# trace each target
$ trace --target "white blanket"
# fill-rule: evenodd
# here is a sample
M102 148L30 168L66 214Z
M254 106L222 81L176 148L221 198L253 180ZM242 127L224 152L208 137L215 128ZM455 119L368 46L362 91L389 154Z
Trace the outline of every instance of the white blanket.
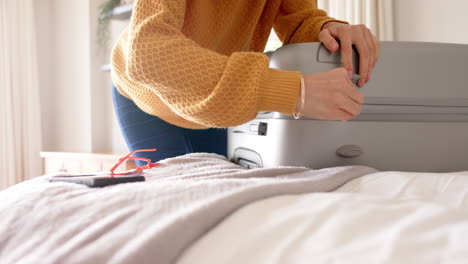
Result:
M351 181L332 193L318 193L297 195L279 196L252 203L235 212L186 251L178 264L192 263L193 258L204 264L219 263L227 264L234 263L254 264L273 263L437 263L468 263L468 172L440 174L391 172L381 172L368 175Z
M314 171L304 168L283 168L247 170L231 163L221 156L209 154L193 154L162 161L161 165L146 173L147 182L123 184L101 189L93 189L73 183L49 183L46 176L27 181L0 192L0 263L155 263L162 264L173 263L183 250L218 223L226 216L242 206L254 201L278 195L330 191L357 177L376 171L365 167L350 167L334 168Z

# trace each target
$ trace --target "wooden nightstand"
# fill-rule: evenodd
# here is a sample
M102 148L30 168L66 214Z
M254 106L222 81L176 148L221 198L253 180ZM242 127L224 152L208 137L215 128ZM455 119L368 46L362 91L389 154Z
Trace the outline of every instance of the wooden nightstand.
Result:
M125 155L106 154L84 153L53 152L52 152L41 152L41 157L43 158L44 166L44 174L67 173L86 173L102 171L108 171L118 160L118 159ZM133 169L137 167L133 160L128 160L121 164L117 171L123 171Z

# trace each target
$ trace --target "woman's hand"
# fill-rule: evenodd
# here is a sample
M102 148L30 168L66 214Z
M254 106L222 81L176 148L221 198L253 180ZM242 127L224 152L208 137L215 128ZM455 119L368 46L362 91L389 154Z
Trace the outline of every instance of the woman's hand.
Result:
M327 120L349 120L361 113L361 106L364 101L364 97L353 84L351 81L351 77L345 68L338 68L327 72L308 75L304 75L305 93L305 104L302 112L303 116L316 119ZM300 106L300 97L298 100L298 106Z
M335 52L339 49L339 44L337 40L339 40L341 45L341 52L343 64L345 69L352 72L353 68L352 61L352 45L354 44L360 56L359 71L361 78L357 83L361 87L370 80L371 75L370 74L377 62L379 57L379 41L365 25L352 25L336 22L328 22L323 27L319 35L320 40L331 52Z

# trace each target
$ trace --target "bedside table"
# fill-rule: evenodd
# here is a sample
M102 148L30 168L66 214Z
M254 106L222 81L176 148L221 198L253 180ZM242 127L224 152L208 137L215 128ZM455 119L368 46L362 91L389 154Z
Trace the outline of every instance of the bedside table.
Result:
M124 155L108 154L84 153L56 152L40 152L41 156L43 160L44 174L67 173L87 173L103 171L109 171L112 166ZM122 163L116 171L124 171L136 168L136 163L132 160L127 160Z

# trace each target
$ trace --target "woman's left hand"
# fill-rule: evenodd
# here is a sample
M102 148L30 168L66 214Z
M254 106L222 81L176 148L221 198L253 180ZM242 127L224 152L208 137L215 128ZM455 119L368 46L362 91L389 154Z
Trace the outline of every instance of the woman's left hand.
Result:
M323 27L319 35L320 41L332 52L336 52L339 48L338 39L340 42L342 59L344 68L348 71L353 71L352 58L352 45L354 44L360 56L359 71L360 79L357 85L361 87L370 80L372 70L375 66L379 57L379 50L380 44L376 37L372 33L365 25L352 25L336 22L327 22Z

